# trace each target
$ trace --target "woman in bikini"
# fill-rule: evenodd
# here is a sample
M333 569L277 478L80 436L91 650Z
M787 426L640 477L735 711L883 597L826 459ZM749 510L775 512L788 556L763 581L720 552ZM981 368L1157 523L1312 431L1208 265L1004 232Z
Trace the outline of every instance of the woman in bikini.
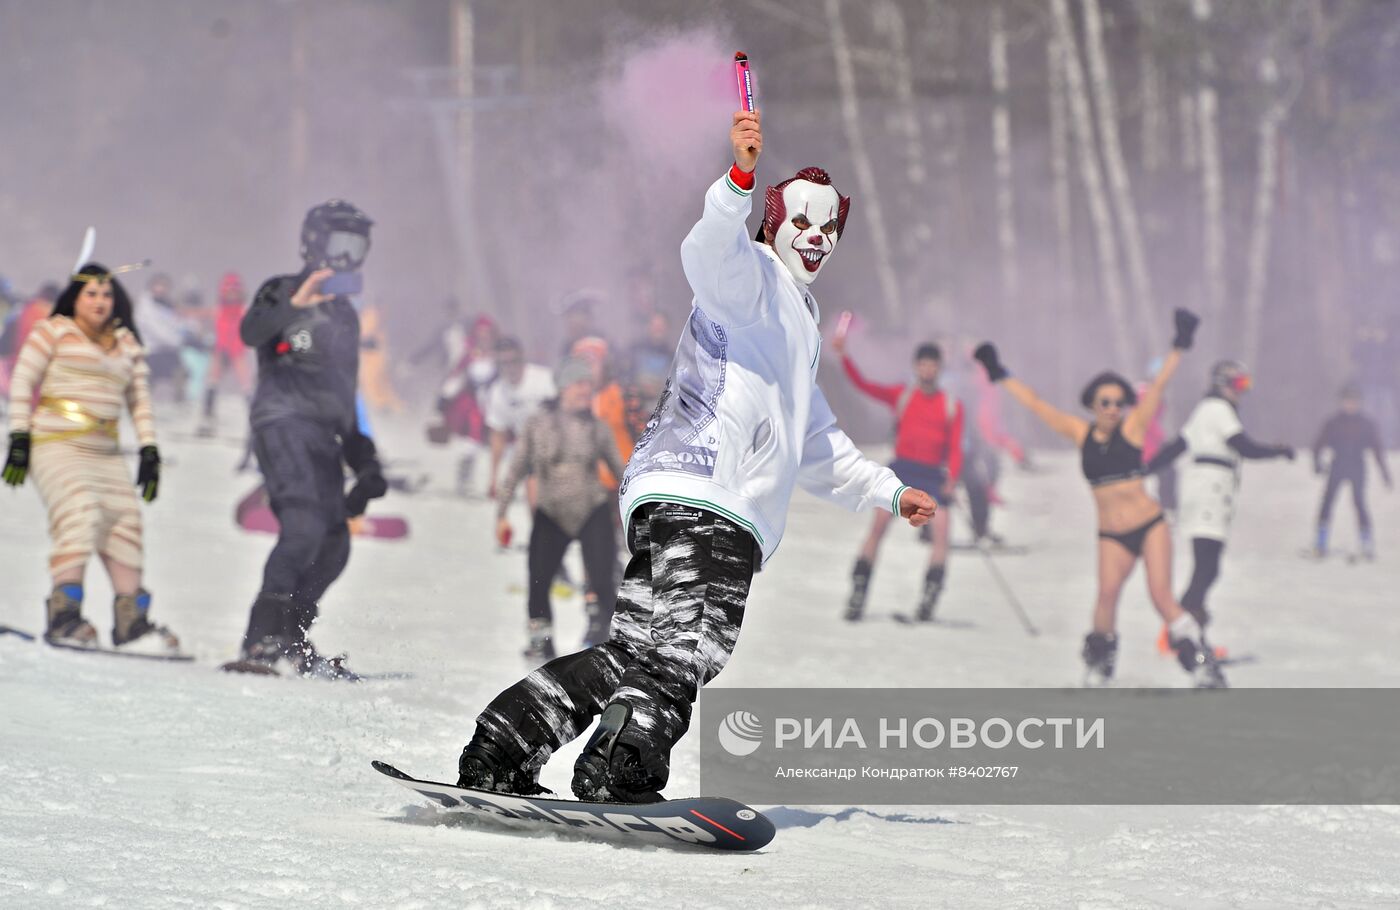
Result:
M1011 376L1000 362L994 345L982 343L974 354L992 381L1002 384L1009 394L1056 432L1070 440L1081 450L1081 468L1093 491L1098 515L1098 590L1091 632L1086 636L1082 653L1087 668L1086 684L1105 685L1113 676L1117 651L1116 618L1118 600L1125 582L1140 558L1145 565L1149 592L1155 607L1169 628L1172 648L1198 687L1223 687L1227 684L1213 654L1203 645L1200 626L1179 604L1171 592L1171 537L1160 504L1148 494L1144 482L1142 447L1149 421L1156 412L1166 386L1192 341L1198 318L1182 308L1174 313L1176 334L1172 350L1139 401L1129 381L1108 370L1094 377L1082 392L1081 403L1093 414L1089 420L1063 412L1042 400L1027 384Z

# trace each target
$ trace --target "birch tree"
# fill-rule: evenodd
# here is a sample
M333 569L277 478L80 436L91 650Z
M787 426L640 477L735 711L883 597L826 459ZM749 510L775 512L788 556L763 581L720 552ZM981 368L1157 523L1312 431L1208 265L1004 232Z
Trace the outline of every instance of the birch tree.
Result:
M841 0L826 0L825 7L840 96L840 108L858 188L862 196L862 203L868 211L877 278L887 311L895 322L902 322L903 310L897 279L891 262L889 240L868 150L868 138L862 133L851 45L842 19Z
M1102 296L1109 315L1116 358L1124 364L1135 363L1137 359L1126 312L1119 254L1093 133L1092 115L1077 43L1067 0L1050 0L1053 27L1062 51L1070 124L1075 141L1076 153L1097 248Z
M1119 132L1116 94L1104 47L1102 17L1099 0L1081 0L1085 26L1085 56L1097 113L1098 131L1111 200L1122 235L1128 274L1139 331L1147 339L1149 350L1158 350L1163 329L1156 315L1151 281L1137 211Z
M995 168L996 190L997 233L1000 257L1004 312L1008 312L1019 296L1019 277L1012 156L1011 130L1008 100L1009 84L1009 70L1007 58L1007 43L1003 5L998 2L991 9L989 53L994 102L992 136Z
M1200 47L1198 58L1198 84L1195 102L1199 140L1202 205L1203 264L1206 290L1205 313L1209 318L1219 319L1224 316L1226 296L1226 248L1223 171L1218 121L1218 97L1213 84L1215 77L1215 60L1209 45L1209 35L1212 13L1211 0L1193 0L1192 11L1197 24Z

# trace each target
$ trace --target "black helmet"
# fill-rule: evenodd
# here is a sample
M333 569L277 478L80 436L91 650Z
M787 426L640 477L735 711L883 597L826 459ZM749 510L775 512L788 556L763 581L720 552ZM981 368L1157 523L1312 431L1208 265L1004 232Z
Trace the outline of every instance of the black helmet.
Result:
M301 254L307 265L316 268L329 266L339 271L353 271L361 266L369 247L369 233L373 222L357 207L343 200L334 199L311 208L305 217L301 232Z

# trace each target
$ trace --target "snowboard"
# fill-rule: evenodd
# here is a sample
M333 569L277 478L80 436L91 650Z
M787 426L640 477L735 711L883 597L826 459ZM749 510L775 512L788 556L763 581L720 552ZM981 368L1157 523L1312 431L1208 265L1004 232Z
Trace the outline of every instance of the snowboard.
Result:
M546 831L571 831L600 839L657 846L747 852L761 849L772 841L777 829L767 817L742 803L722 797L693 797L642 804L591 802L540 796L516 796L417 779L386 763L373 760L373 768L446 810L519 830Z
M280 525L270 506L265 488L260 485L238 503L235 510L235 521L244 530L274 534L280 533ZM351 531L355 536L397 540L408 536L409 528L407 520L400 516L380 516L364 515L350 520Z
M279 677L297 678L297 674L284 674L275 667L259 661L241 659L222 663L218 669L223 672ZM354 682L388 680L409 680L416 677L412 672L391 671L376 673L362 673L346 670L342 676L326 679L337 682Z

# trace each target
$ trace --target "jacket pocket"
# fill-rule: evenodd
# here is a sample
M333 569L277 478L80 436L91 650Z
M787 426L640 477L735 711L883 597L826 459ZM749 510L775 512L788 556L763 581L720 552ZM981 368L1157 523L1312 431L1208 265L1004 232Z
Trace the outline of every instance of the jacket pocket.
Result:
M776 444L776 434L773 428L771 419L765 418L758 426L755 431L748 451L739 465L739 474L748 475L771 453Z

